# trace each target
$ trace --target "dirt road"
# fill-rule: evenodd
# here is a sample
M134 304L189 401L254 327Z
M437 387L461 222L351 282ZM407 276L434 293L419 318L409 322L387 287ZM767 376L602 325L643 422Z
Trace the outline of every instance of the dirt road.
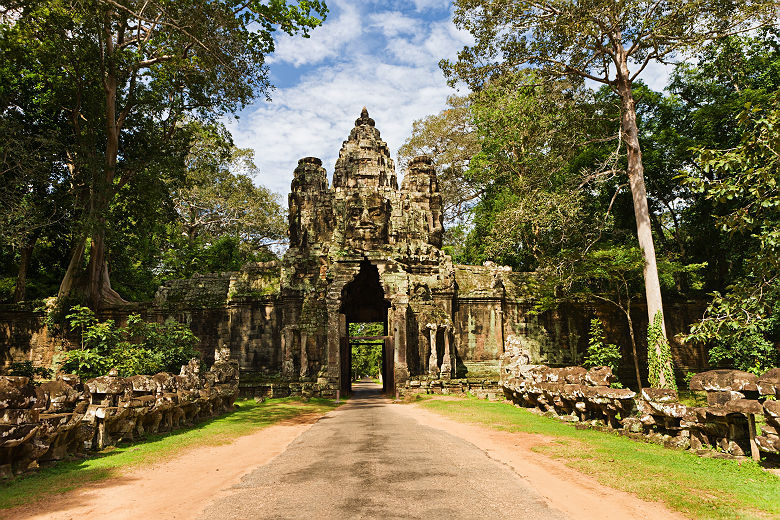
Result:
M682 518L661 506L606 487L560 463L531 451L531 447L549 441L541 436L498 432L478 426L461 424L415 406L393 404L381 396L376 385L361 383L349 403L331 412L312 425L313 419L273 426L224 446L189 453L157 466L132 471L121 478L85 488L35 506L11 511L1 516L16 519L93 519L156 518L162 519L369 518L437 519L484 518L637 520Z

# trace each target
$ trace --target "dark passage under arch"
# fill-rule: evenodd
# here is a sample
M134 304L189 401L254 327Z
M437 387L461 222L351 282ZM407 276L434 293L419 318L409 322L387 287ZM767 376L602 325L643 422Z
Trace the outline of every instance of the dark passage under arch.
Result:
M391 305L385 298L383 289L380 282L378 269L367 260L363 260L358 273L353 280L346 285L342 291L340 312L345 316L347 336L341 338L340 351L341 379L342 392L351 392L352 369L351 348L349 335L350 323L382 323L383 346L382 353L382 376L384 391L390 391L393 387L393 361L392 342L387 338L388 332L388 311Z

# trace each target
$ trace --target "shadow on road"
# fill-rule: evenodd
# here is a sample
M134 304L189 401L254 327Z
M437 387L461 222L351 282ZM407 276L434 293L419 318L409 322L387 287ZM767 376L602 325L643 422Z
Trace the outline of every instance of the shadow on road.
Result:
M382 386L371 381L360 381L352 383L352 393L348 401L349 405L364 408L377 407L387 404L387 399L382 390Z

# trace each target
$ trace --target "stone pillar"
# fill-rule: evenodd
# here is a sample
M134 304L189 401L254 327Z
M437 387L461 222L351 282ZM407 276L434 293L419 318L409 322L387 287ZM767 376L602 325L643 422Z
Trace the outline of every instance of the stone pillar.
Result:
M450 325L446 325L444 328L444 352L440 378L444 380L448 380L452 377L452 373L454 365L451 352L450 343L450 335L452 329Z
M430 349L428 365L428 374L434 376L439 376L439 371L437 355L436 338L438 327L435 323L428 323L426 326L429 332L429 343Z
M308 336L308 332L301 332L300 359L301 366L300 371L300 377L304 378L308 376L308 355L307 350Z
M503 300L501 306L498 310L498 315L497 340L499 347L498 352L499 356L504 353L505 347L505 336L504 327L505 313L503 307Z
M340 382L340 365L339 361L340 353L340 315L338 306L328 306L328 313L327 348L328 376L329 382L337 384Z
M281 341L282 341L282 353L283 357L282 366L282 375L285 377L291 377L294 371L293 356L292 352L293 346L293 332L288 326L283 329Z
M393 376L395 386L402 385L409 379L409 371L406 359L406 341L407 331L406 327L407 303L395 304L388 313L388 323L393 336L394 358Z

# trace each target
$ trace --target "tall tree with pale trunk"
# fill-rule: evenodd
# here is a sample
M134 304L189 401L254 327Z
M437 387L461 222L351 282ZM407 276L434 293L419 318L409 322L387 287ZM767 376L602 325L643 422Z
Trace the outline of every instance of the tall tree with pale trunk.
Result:
M621 104L621 136L627 157L627 171L633 199L638 241L644 260L644 277L649 321L660 315L664 332L662 299L646 192L633 89L638 76L651 64L671 61L687 50L699 47L706 41L776 23L780 9L776 0L713 1L709 0L628 0L617 2L613 0L455 0L455 25L473 34L476 43L463 49L455 62L442 61L441 66L452 82L463 81L476 91L492 77L521 68L534 67L543 76L553 78L576 76L611 87L619 96ZM661 377L658 386L669 386L666 377Z

